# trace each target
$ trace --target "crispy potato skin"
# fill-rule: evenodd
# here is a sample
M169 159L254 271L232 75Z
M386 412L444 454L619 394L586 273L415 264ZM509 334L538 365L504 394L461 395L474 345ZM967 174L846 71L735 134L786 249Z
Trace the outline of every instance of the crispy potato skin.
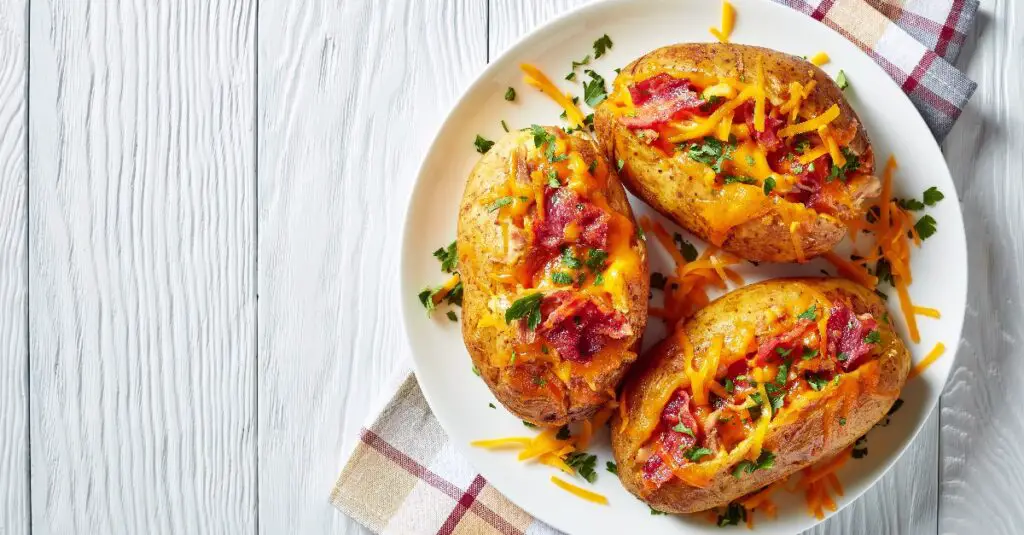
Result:
M776 454L774 468L756 471L737 479L728 468L717 474L706 488L693 487L674 478L650 494L644 491L641 466L628 456L646 439L630 437L617 413L612 420L612 444L620 479L628 490L658 510L675 513L692 513L723 505L781 479L817 461L834 455L863 435L887 413L905 382L911 363L910 353L889 324L878 321L883 344L878 385L871 394L861 393L851 407L845 425L839 425L840 411L833 411L829 442L825 442L823 435L826 407L841 403L841 390L833 388L820 398L809 404L790 423L770 429L763 446ZM802 292L797 282L813 287L834 301L840 298L849 299L856 314L868 312L880 319L886 310L881 300L870 290L844 279L776 279L745 287L725 295L704 308L683 326L696 352L700 353L708 347L716 333L728 337L738 322L750 322L759 333L767 329L763 311L774 306L784 306ZM682 373L683 356L674 337L670 337L647 353L632 371L624 387L629 421L636 421L642 406L660 377Z
M634 61L622 70L619 76L634 75L663 67L679 72L700 72L718 77L750 80L755 77L758 58L762 58L768 99L775 105L781 105L788 94L788 85L794 81L805 83L810 79L816 80L816 87L804 102L802 112L804 116L816 116L837 103L842 113L831 125L841 145L846 144L863 162L861 173L873 174L874 158L867 134L854 111L845 100L842 91L825 72L800 58L761 47L716 43L712 44L679 44L657 49ZM688 177L671 158L666 158L656 149L643 142L617 119L606 101L595 112L595 129L605 151L612 161L623 160L625 165L620 172L623 182L628 189L660 212L702 238L710 241L711 227L701 207L714 200L716 192L704 182ZM727 233L721 246L734 254L753 261L790 262L799 258L778 205L792 204L776 197L777 203L763 215L734 227ZM844 213L838 218L820 214L802 226L801 243L805 258L811 258L828 251L845 236L846 228L840 219L859 217L858 213Z
M639 349L639 340L646 326L649 283L645 244L643 240L635 240L634 250L639 254L640 270L625 286L629 310L624 311L634 333L623 346L632 350L623 352L616 366L602 371L594 381L600 387L593 391L581 377L573 376L565 386L546 363L523 362L508 367L506 360L516 339L517 324L479 327L478 323L498 304L502 312L516 297L507 295L510 290L491 277L505 271L507 265L501 226L497 224L495 214L487 210L488 201L508 177L507 162L511 154L532 137L529 132L514 131L501 138L478 162L467 181L459 212L457 236L460 272L463 283L463 340L474 364L498 400L517 417L538 425L560 425L589 418L611 398L608 393L618 386ZM609 170L606 195L610 208L635 221L624 190L612 166L608 165L594 143L578 135L566 137L572 149L579 151L587 162L600 159Z

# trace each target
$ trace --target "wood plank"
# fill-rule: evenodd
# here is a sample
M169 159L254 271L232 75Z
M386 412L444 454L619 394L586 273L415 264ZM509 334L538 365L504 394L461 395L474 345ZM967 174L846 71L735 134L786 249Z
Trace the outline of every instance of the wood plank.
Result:
M424 150L455 99L486 62L486 3L477 0L362 2L262 0L259 15L259 245L259 528L264 533L316 533L363 531L327 504L328 494L379 390L405 356L406 344L396 308L400 237L407 199Z
M1019 95L1024 79L1020 37L1024 22L1024 11L1015 0L983 0L978 23L961 56L960 65L979 83L977 92L945 143L945 153L960 195L968 239L970 281L964 334L956 363L941 402L941 488L939 529L941 533L1020 533L1018 518L1024 509L1024 453L1019 446L1024 435L1024 406L1015 388L1024 378L1024 322L1021 317L1024 300L1024 241L1020 238L1024 222L1024 182L1021 167L1024 162L1024 130Z
M32 2L30 16L30 82L29 285L32 521L34 533L252 533L255 529L255 287L254 64L255 0L186 0L171 2Z
M27 0L0 0L0 534L29 534L30 524L28 468L29 464L28 411L27 290L27 225L26 216L27 172L26 88L27 56Z
M933 414L917 439L892 470L877 484L851 505L808 533L872 533L928 534L936 532L938 492L938 436L937 415ZM490 48L493 58L525 34L558 14L586 3L591 0L526 1L514 0L491 0L490 29Z

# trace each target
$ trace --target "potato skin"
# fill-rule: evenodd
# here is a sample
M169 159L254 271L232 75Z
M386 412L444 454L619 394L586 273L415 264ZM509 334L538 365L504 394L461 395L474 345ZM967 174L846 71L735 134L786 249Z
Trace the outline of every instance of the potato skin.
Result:
M568 385L564 384L545 362L521 362L509 367L506 360L516 339L517 323L479 327L480 320L495 311L502 313L516 297L514 290L492 278L507 267L501 226L496 223L496 214L487 210L487 200L508 178L507 161L512 153L533 137L529 132L514 131L501 138L478 162L467 181L459 212L457 238L460 272L463 284L463 310L462 329L464 342L475 366L498 400L517 417L537 425L560 425L589 418L614 396L614 392L639 351L639 341L646 326L649 283L645 244L643 240L634 240L633 249L639 257L639 271L623 285L628 305L624 313L634 334L626 340L624 347L631 349L620 354L616 365L607 369L595 368L599 372L593 381L600 387L592 390L581 377L572 376ZM609 173L605 192L609 207L628 218L635 225L634 217L622 186L613 167L609 165L594 143L577 134L567 136L558 129L547 127L546 131L564 136L573 150L579 151L586 161L599 160ZM544 378L544 385L537 385L536 377Z
M851 407L845 425L839 425L839 411L832 411L831 436L828 443L824 443L823 430L827 406L841 403L842 391L837 388L827 388L825 395L803 407L795 418L786 418L789 422L770 429L763 446L775 454L774 468L758 470L739 478L733 476L728 467L714 476L706 488L693 487L674 478L649 494L644 489L641 466L629 457L645 440L631 437L617 413L612 420L612 445L620 479L629 491L658 510L674 513L692 513L723 505L781 479L819 460L829 458L844 449L869 430L887 413L905 382L911 363L909 351L887 322L877 321L883 347L879 358L880 372L877 385L870 394L860 393ZM881 300L870 290L844 279L776 279L748 286L730 293L709 304L683 326L696 352L706 349L715 335L728 336L739 322L750 322L759 333L766 329L764 309L784 305L802 293L800 283L815 288L832 300L841 296L849 299L856 314L868 312L881 319L886 310ZM627 417L635 422L654 385L664 376L682 373L683 355L677 344L677 337L670 337L651 350L632 371L624 389Z
M816 116L837 103L842 114L830 125L840 141L861 158L862 166L859 172L869 175L874 171L874 157L866 131L834 81L822 70L800 58L765 48L735 44L701 43L672 45L655 50L627 65L618 76L631 76L660 68L738 79L754 79L758 57L762 58L768 99L775 105L783 103L791 81L807 82L810 77L817 82L815 88L804 102L802 109L805 116ZM703 239L710 241L711 227L701 208L715 199L716 192L703 181L693 179L679 169L677 164L643 141L619 121L607 100L596 109L595 130L609 159L625 161L620 174L627 189L663 214ZM727 232L720 246L737 255L753 261L792 262L799 258L779 205L794 204L776 197L771 208L761 216L735 226ZM803 224L801 230L801 244L805 258L811 258L828 251L846 235L846 228L840 219L853 219L862 214L850 212L832 216L820 214Z

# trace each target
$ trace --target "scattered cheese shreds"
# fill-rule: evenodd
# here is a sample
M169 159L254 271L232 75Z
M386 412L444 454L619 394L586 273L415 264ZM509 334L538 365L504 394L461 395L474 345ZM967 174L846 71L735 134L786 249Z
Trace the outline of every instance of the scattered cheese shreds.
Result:
M560 91L543 72L536 67L528 63L524 63L519 66L524 73L524 81L528 84L542 91L550 97L566 111L567 119L574 128L585 129L584 122L584 116L568 96Z
M830 62L830 57L824 51L820 51L810 58L809 61L816 66L821 66L829 62Z
M833 104L830 108L823 113L813 118L806 121L785 127L779 130L780 137L791 137L803 133L814 131L820 127L828 124L840 116L840 109L837 104Z
M835 266L841 275L862 285L872 289L877 286L878 280L875 276L870 274L862 267L852 262L843 259L833 252L826 252L823 256L826 260Z
M607 505L608 501L606 497L600 494L592 492L562 480L556 476L551 476L551 481L557 486L581 498L595 503Z
M916 364L911 370L908 376L908 381L918 376L922 373L941 356L945 351L945 347L943 343L939 341L920 363Z
M736 15L736 11L730 2L724 0L722 4L721 29L711 28L710 31L714 37L723 43L728 43L735 24Z
M941 319L941 314L938 309L928 307L914 306L913 310L915 314L936 319Z

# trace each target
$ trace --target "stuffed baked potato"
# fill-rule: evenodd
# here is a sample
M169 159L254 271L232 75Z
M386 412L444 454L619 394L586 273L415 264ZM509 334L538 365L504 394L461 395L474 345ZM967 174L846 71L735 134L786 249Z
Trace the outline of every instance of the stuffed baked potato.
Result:
M640 238L625 193L616 173L592 142L578 134L569 135L557 128L537 126L508 134L486 153L472 171L465 188L458 219L457 244L463 287L463 339L476 367L499 401L520 418L538 425L557 425L588 418L615 395L615 390L635 356L646 323L649 282L645 244Z
M698 236L748 260L780 262L799 261L827 252L846 235L846 222L863 218L867 199L878 196L879 182L874 176L874 155L866 132L835 82L819 68L800 58L757 46L717 44L680 44L657 49L627 65L616 78L612 93L595 111L595 129L610 159L625 162L620 174L627 188L654 208Z
M628 490L660 511L688 513L719 507L843 450L883 418L899 394L910 368L910 354L890 325L884 304L872 291L844 279L778 279L751 285L730 293L709 304L643 358L624 386L619 413L612 420L612 444L620 478Z

